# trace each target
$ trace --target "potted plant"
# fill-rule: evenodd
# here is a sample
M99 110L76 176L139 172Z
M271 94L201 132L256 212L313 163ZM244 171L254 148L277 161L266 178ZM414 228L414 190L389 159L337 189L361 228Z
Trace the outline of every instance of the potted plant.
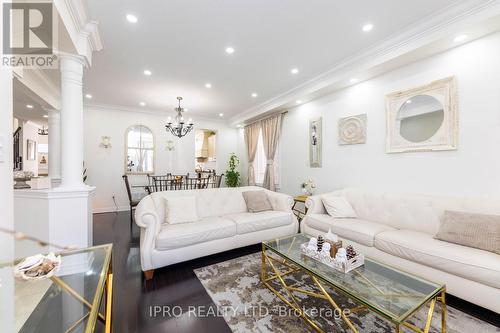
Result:
M240 186L241 180L240 173L236 170L240 162L238 157L233 153L231 153L228 164L228 170L226 170L225 178L225 182L226 186L231 187L236 187Z

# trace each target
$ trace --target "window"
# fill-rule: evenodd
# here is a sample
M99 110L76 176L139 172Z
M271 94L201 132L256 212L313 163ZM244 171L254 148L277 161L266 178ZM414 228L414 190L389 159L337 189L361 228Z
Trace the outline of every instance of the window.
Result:
M127 174L143 174L154 173L154 139L152 131L148 127L141 125L136 125L129 128L126 133L126 154L125 169Z
M256 184L262 185L264 181L265 172L267 164L267 160L264 148L262 135L262 131L260 131L257 145L256 156L254 161L255 177ZM279 158L279 147L278 145L276 152L274 160L275 180L275 185L278 186L279 182L278 164Z

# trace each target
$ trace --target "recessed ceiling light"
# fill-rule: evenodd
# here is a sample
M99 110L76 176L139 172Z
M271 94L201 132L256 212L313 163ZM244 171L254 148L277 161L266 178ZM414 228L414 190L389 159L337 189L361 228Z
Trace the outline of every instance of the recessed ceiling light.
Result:
M212 87L211 83L206 83L205 86L207 88L211 88Z
M30 109L34 108L33 107L33 105L29 104L27 104L26 107Z
M219 113L219 117L223 117L225 115L223 113Z
M139 105L144 107L145 105L146 107L146 103L144 102L140 102Z
M257 93L253 93L252 92L251 97L255 98L259 95Z
M351 78L350 81L350 83L357 83L359 80L356 78Z
M144 75L149 76L153 75L152 74L152 72L151 71L146 69L146 70L143 71Z
M411 104L412 102L411 98L410 100L408 100L407 99L406 104Z
M48 118L50 116L46 115L43 115L44 118Z
M225 52L229 54L233 54L235 51L236 50L232 47L227 47L225 50Z
M297 99L296 104L301 104L302 102L302 100L298 100Z
M238 128L240 128L244 125L239 124L235 126Z
M130 23L137 23L138 19L135 15L129 14L128 15L127 13L126 18Z
M84 96L88 99L92 99L93 96L91 94L87 94Z
M372 30L374 27L374 25L370 23L363 25L362 29L364 32L368 32Z
M292 68L290 72L293 74L297 74L299 72L298 68L293 68L293 70Z
M456 43L460 42L465 41L463 40L467 39L468 36L464 34L460 34L462 35L459 35L454 38L454 42L458 42Z

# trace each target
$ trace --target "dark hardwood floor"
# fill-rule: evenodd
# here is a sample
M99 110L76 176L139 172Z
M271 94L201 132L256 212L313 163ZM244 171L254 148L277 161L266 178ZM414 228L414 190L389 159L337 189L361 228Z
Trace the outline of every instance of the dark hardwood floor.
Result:
M205 333L220 333L231 332L229 328L222 317L214 316L194 316L187 313L190 306L203 306L207 312L211 310L216 313L216 307L193 271L194 269L260 251L260 245L251 246L197 259L156 270L154 278L150 283L146 283L142 277L138 244L139 230L135 223L131 237L129 213L125 212L94 214L94 245L113 243L113 265L114 279L113 316L114 332L124 333L133 332ZM478 307L449 295L447 304L500 327L500 316L490 311ZM175 307L175 315L162 314L151 316L155 306ZM184 315L177 316L180 312Z

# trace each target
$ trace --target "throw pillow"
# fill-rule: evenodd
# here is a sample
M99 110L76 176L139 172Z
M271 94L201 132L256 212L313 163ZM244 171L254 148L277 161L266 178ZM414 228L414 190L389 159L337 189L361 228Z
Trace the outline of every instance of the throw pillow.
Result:
M253 213L272 210L272 206L264 190L258 190L256 191L248 191L242 192L242 194L246 203L248 211Z
M490 215L453 211L445 211L441 219L441 224L438 232L434 238L444 241L493 252L500 254L500 216L496 215Z
M198 220L196 205L196 196L186 196L184 197L173 197L165 198L165 222L171 224L176 224L194 222Z
M326 210L329 215L335 218L355 218L357 217L356 213L349 202L344 197L340 196L328 195L323 195L322 200L323 204Z

